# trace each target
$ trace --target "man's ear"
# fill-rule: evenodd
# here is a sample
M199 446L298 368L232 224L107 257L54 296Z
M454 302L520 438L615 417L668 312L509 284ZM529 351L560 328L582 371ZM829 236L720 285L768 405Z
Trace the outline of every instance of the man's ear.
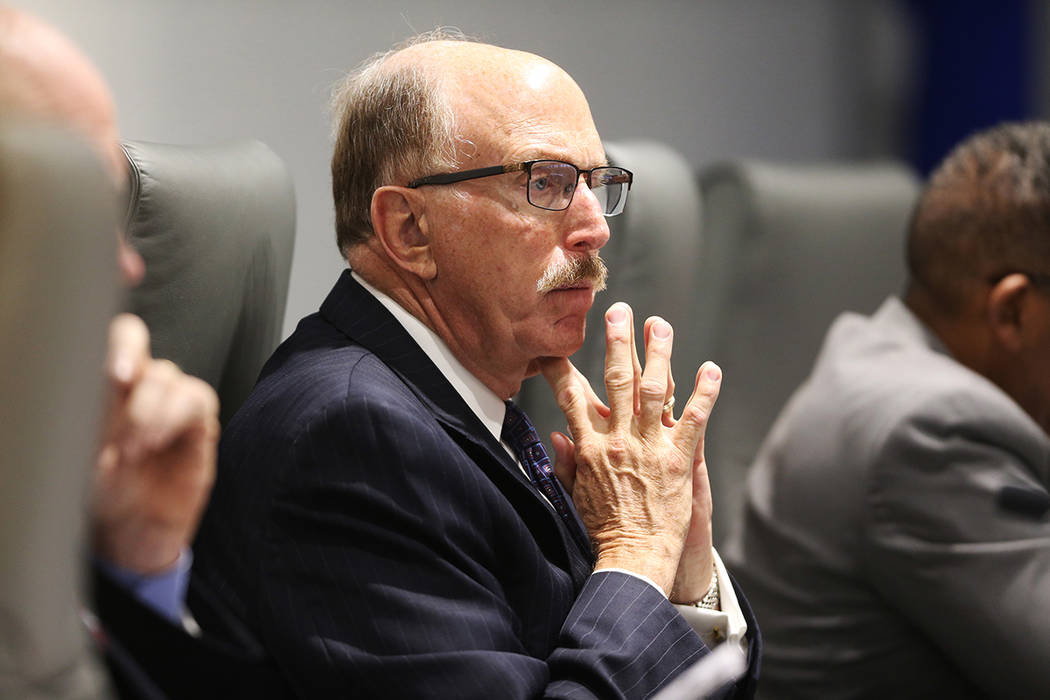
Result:
M432 252L425 214L425 200L421 193L414 189L397 186L382 186L373 193L370 212L373 230L376 237L393 263L423 279L432 279L436 274L436 266Z
M1031 300L1031 283L1025 275L1020 273L1012 273L1004 277L993 286L988 295L987 318L993 335L1000 344L1012 352L1022 349L1026 327L1025 314L1027 310L1026 306Z

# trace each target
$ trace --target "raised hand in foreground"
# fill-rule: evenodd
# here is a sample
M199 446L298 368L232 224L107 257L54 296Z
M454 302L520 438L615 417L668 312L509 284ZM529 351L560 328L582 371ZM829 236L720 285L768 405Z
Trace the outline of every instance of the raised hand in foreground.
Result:
M171 361L154 359L150 356L149 333L141 318L123 313L111 322L106 372L109 380L108 408L98 457L90 507L92 538L95 555L111 564L141 574L153 574L173 565L194 536L215 476L216 445L219 437L218 398L205 381L184 374Z

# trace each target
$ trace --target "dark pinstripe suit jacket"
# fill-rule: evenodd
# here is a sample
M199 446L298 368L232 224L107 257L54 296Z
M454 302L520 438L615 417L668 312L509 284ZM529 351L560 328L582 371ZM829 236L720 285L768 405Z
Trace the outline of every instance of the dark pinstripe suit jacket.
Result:
M237 619L229 615L198 582L190 586L187 602L202 630L200 635L192 635L167 620L94 566L92 578L93 607L101 621L103 630L96 641L105 658L113 687L120 700L195 699L248 697L257 700L288 698L289 690L274 661Z
M307 317L268 362L252 395L229 425L221 441L219 478L196 548L195 574L209 583L256 634L300 695L307 697L448 698L644 698L707 651L667 599L635 577L611 572L591 575L592 557L575 545L563 523L398 322L346 272L317 313Z

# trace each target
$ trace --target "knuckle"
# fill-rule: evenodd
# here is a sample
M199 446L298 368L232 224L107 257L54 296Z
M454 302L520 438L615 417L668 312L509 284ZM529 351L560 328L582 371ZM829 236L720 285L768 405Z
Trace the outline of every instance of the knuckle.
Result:
M711 412L703 406L695 404L690 404L684 411L679 421L697 427L702 427L706 425Z
M605 379L607 386L614 388L630 387L634 381L634 374L631 368L618 366L608 366L605 371Z
M666 386L660 382L652 379L642 378L639 389L641 394L644 398L662 401L666 394Z
M565 384L558 389L555 395L555 399L558 405L563 408L570 408L578 404L580 400L579 392L575 386L571 384Z
M630 455L630 446L628 440L623 436L619 434L615 434L610 436L605 446L605 453L613 463L621 462Z
M599 448L594 441L585 436L575 440L575 454L578 464L585 464L590 465L599 462Z
M218 412L219 404L218 396L210 384L201 379L191 376L189 385L191 389L196 396L205 413L212 414Z
M149 371L152 375L159 379L170 381L177 379L181 372L175 363L167 359L161 358L150 361Z

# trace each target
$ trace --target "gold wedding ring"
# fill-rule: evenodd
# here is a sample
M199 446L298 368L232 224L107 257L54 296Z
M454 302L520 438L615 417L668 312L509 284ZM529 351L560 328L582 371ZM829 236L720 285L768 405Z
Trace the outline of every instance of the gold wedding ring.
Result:
M668 401L663 404L663 413L670 413L674 407L675 401L674 395Z

